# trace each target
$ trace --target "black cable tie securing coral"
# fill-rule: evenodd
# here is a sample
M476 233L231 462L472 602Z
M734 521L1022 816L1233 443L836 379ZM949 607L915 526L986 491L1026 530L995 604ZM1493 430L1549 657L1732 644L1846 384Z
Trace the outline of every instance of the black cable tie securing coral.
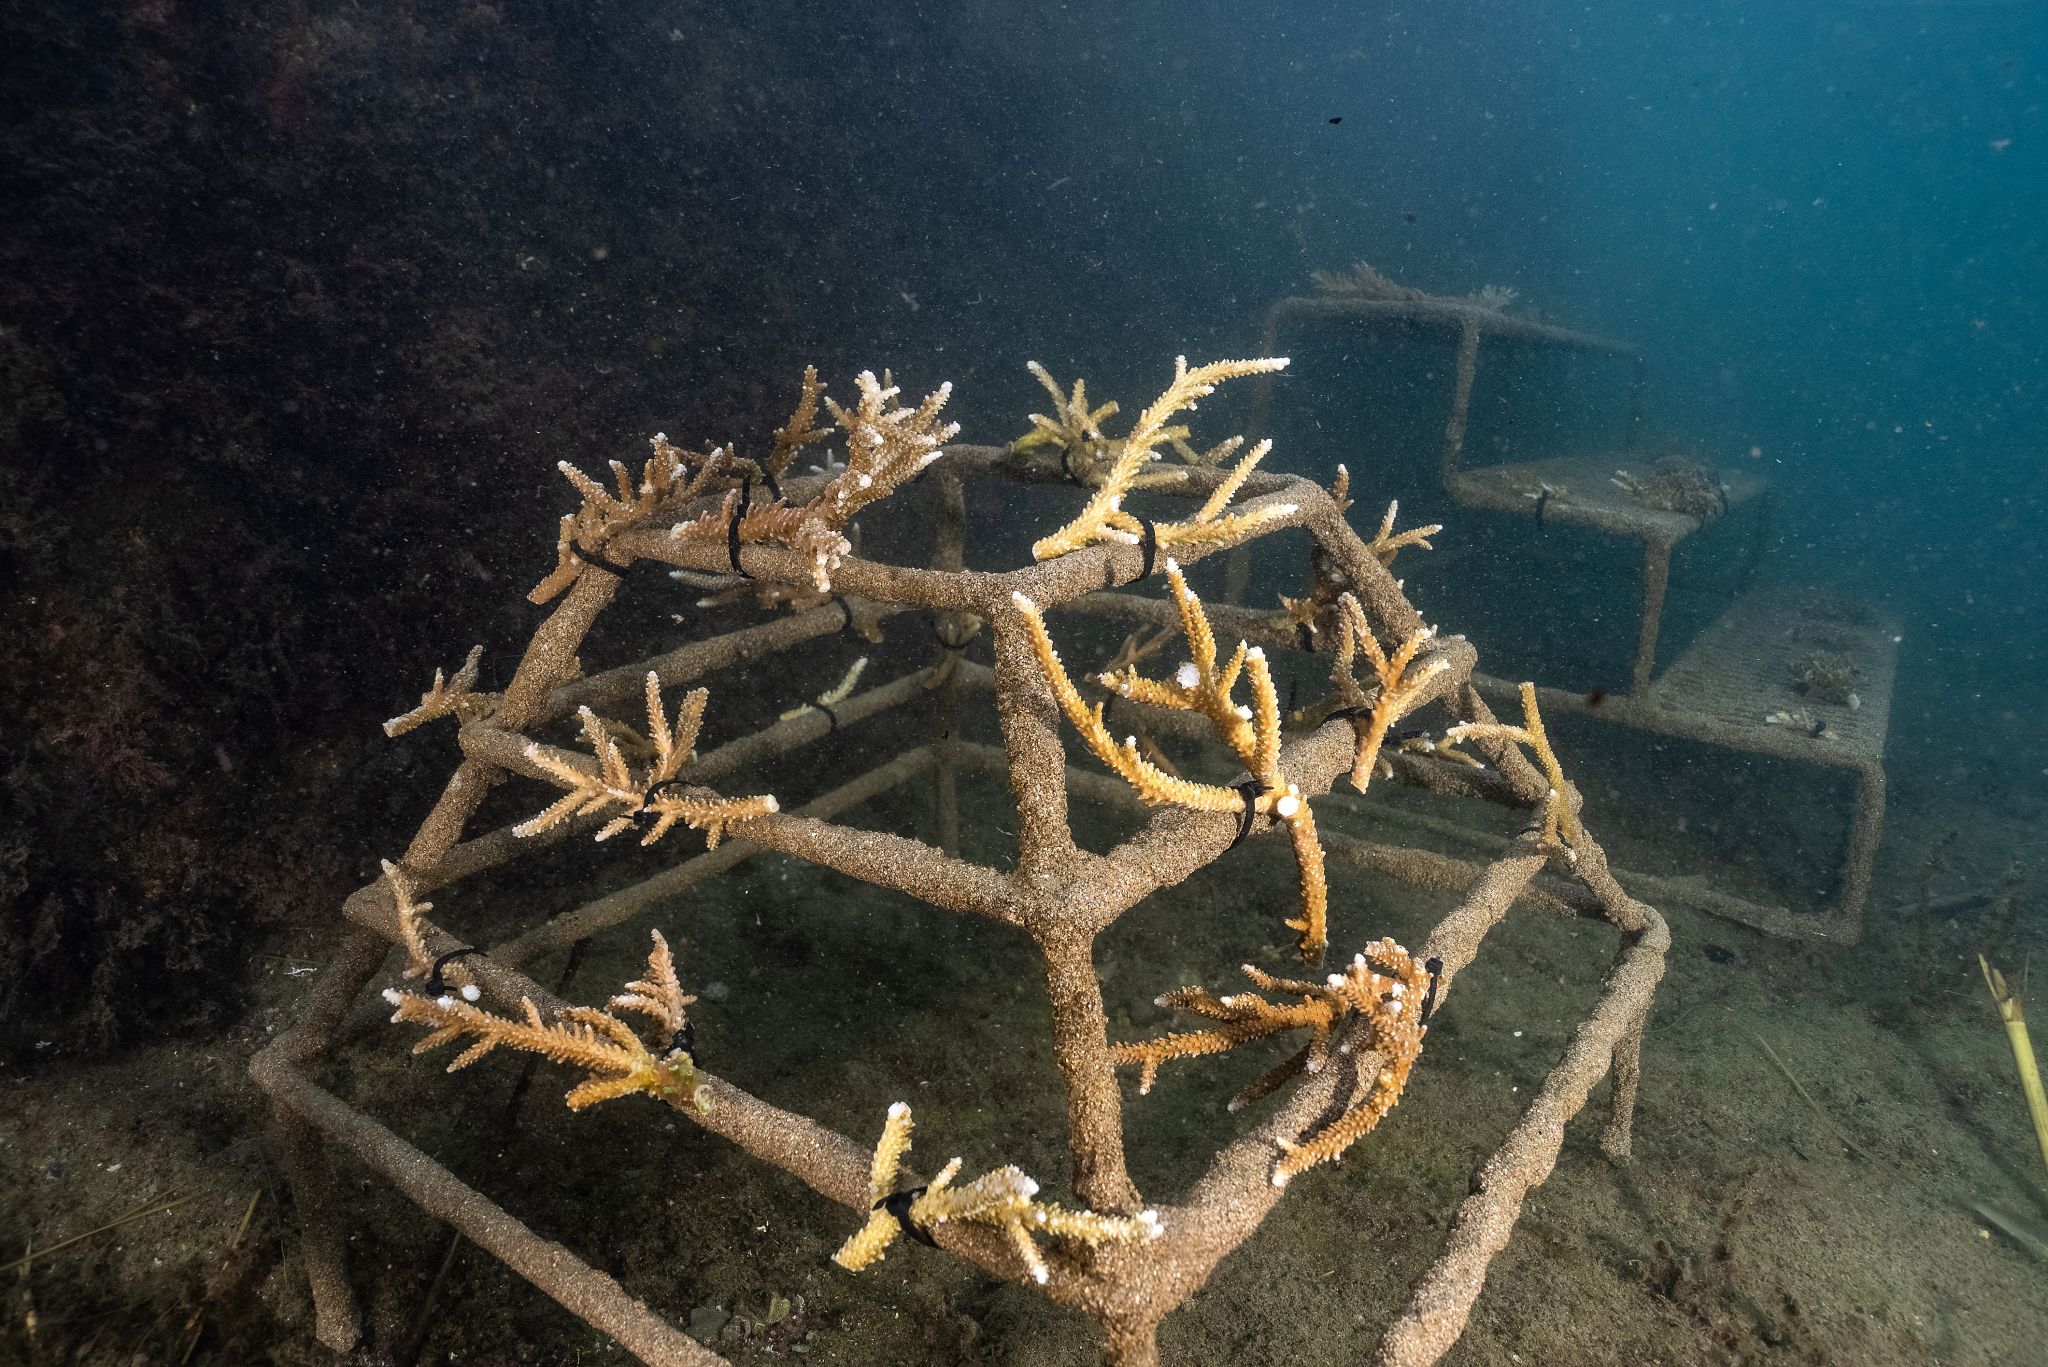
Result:
M571 542L571 548L575 555L584 563L603 570L623 579L630 572L631 566L611 559L600 551L589 550L579 542Z
M1060 444L1059 464L1062 475L1071 483L1080 484L1081 482L1072 468L1070 462L1070 451L1067 445Z
M636 821L650 814L651 807L669 788L689 786L681 778L672 778L662 780L646 789L642 795L642 808L632 815Z
M425 986L428 995L436 998L449 994L449 988L443 977L444 970L451 963L466 956L483 952L476 946L465 946L444 953L434 960Z
M840 728L840 719L832 706L820 701L810 704L828 718L828 735Z
M779 502L783 500L783 494L773 472L763 467L762 474L763 481L774 501Z
M832 601L840 608L844 618L840 631L842 635L852 632L855 628L855 620L854 613L847 599L841 595L833 595Z
M1370 716L1372 711L1371 707L1358 707L1354 706L1339 708L1325 714L1323 721L1356 719Z
M1424 965L1429 974L1429 985L1420 1008L1419 1023L1426 1025L1434 1009L1443 965L1441 958L1432 956Z
M1243 798L1244 805L1240 814L1241 818L1239 828L1228 849L1234 849L1246 839L1249 834L1256 813L1255 802L1269 789L1255 777L1232 786Z
M694 1065L696 1058L694 1022L686 1021L674 1031L667 1049L668 1054L682 1053L690 1056Z
M729 563L733 573L743 578L753 577L742 567L740 556L741 544L740 524L750 504L752 479L750 475L743 479L740 495L727 529L727 546Z
M930 1247L938 1247L928 1229L912 1220L910 1206L927 1191L927 1186L920 1186L894 1193L876 1202L872 1209L882 1210L894 1217L903 1231L910 1237Z
M966 648L967 642L963 640L958 642L948 639L938 622L934 619L931 623L931 633L935 642L943 651L954 654L961 652Z
M1296 623L1296 629L1298 648L1304 653L1314 654L1314 628L1305 622Z
M1158 546L1156 530L1152 521L1140 515L1135 515L1141 527L1142 533L1140 544L1142 555L1142 566L1139 581L1149 579L1154 571Z

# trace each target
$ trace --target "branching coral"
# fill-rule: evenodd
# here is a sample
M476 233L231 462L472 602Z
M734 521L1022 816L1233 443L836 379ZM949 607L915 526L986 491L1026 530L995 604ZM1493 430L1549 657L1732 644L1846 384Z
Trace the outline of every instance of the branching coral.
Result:
M616 809L616 813L597 833L596 840L606 840L651 816L653 821L641 843L651 846L680 822L705 832L709 846L716 847L729 826L779 810L772 794L733 799L678 783L677 773L693 751L708 699L708 690L700 688L686 694L671 722L661 701L659 676L651 670L646 677L646 706L652 763L638 774L626 762L619 741L587 706L579 709L583 732L597 760L594 770L540 744L528 742L523 754L568 791L544 811L513 829L516 836L531 836L548 830L571 817Z
M725 547L734 572L743 573L739 553L745 545L776 543L795 551L808 562L813 585L819 593L830 592L832 572L853 549L846 530L860 510L886 497L938 458L942 444L957 434L958 424L940 422L939 415L950 395L951 384L943 384L913 408L900 404L900 390L886 374L880 381L869 371L855 377L860 399L852 410L845 409L827 396L821 400L846 442L847 464L807 503L793 506L770 489L770 502L755 501L751 479L746 479L713 510L673 525L670 535L677 540L713 543Z
M1444 733L1444 745L1454 746L1468 739L1500 739L1524 746L1534 753L1550 784L1543 799L1541 836L1545 845L1575 860L1578 846L1585 835L1571 804L1570 789L1557 756L1551 746L1538 707L1534 683L1525 682L1519 687L1524 723L1518 727L1498 722L1458 723Z
M1047 445L1059 449L1062 468L1074 481L1086 486L1100 486L1125 444L1104 434L1101 423L1121 410L1114 400L1091 409L1087 400L1085 379L1077 377L1071 392L1064 391L1042 364L1032 360L1026 366L1055 400L1054 415L1028 414L1033 429L1012 443L1011 450L1021 452ZM1243 437L1229 437L1205 451L1197 451L1189 444L1190 430L1185 424L1170 424L1160 429L1159 436L1189 467L1214 468L1243 444ZM1129 480L1130 489L1176 486L1186 480L1186 471L1177 467L1142 471Z
M866 371L855 378L860 400L848 411L827 396L812 367L806 369L797 409L776 433L770 453L758 459L743 458L726 446L688 454L657 433L637 484L623 462L610 462L616 488L609 490L565 461L558 466L584 500L559 526L557 567L529 595L536 604L550 601L593 565L617 573L625 568L607 559L606 546L621 534L677 516L698 498L726 491L718 507L675 523L670 534L678 540L712 542L727 548L734 572L743 573L738 559L743 545L778 543L807 556L817 592L829 592L831 572L852 548L845 531L858 511L891 493L936 458L941 445L957 433L957 425L937 420L951 390L944 384L913 409L902 406L895 385ZM845 438L848 461L814 499L795 506L783 499L779 482L800 450L832 436L835 430ZM832 427L819 426L816 414L821 403L832 418ZM757 484L767 497L755 498Z
M1155 549L1168 551L1179 545L1212 546L1245 536L1296 511L1292 504L1269 504L1244 513L1226 514L1227 507L1251 472L1271 449L1269 440L1256 444L1215 488L1193 516L1180 522L1151 524L1122 509L1122 500L1137 487L1145 468L1159 459L1158 448L1186 431L1168 424L1175 414L1192 409L1226 379L1277 372L1289 364L1285 358L1223 361L1188 369L1185 357L1177 357L1175 377L1166 390L1141 414L1130 433L1116 443L1100 439L1101 472L1092 497L1072 522L1033 544L1033 558L1042 561L1105 541L1139 546L1150 536ZM1242 442L1235 438L1195 460L1216 463Z
M1185 987L1159 997L1157 1005L1218 1021L1216 1027L1170 1033L1152 1040L1113 1046L1114 1063L1140 1066L1139 1093L1148 1093L1162 1062L1223 1052L1250 1041L1301 1028L1311 1032L1304 1047L1247 1085L1228 1104L1233 1111L1269 1094L1300 1073L1317 1073L1326 1065L1337 1030L1358 1019L1368 1028L1361 1042L1380 1056L1381 1066L1362 1096L1338 1117L1300 1140L1279 1142L1282 1153L1272 1172L1273 1185L1282 1186L1306 1168L1338 1158L1348 1147L1371 1131L1399 1100L1422 1044L1434 988L1436 963L1421 964L1389 937L1367 947L1342 974L1333 973L1321 984L1276 978L1247 963L1241 970L1260 989L1299 997L1292 1004L1275 1004L1253 992L1219 997L1198 986ZM1352 1052L1357 1041L1339 1045L1340 1052Z
M1311 279L1317 289L1326 295L1406 302L1423 302L1433 299L1426 291L1399 284L1364 261L1357 261L1349 270L1339 271L1316 270L1311 272Z
M914 1120L908 1103L891 1104L872 1162L869 1185L870 1215L862 1228L844 1242L832 1260L849 1271L859 1271L880 1260L901 1232L930 1244L932 1229L949 1221L982 1225L1001 1231L1033 1279L1043 1285L1050 1271L1033 1238L1037 1232L1090 1245L1146 1242L1163 1232L1157 1214L1149 1210L1132 1217L1073 1210L1035 1200L1039 1184L1013 1165L998 1168L958 1188L951 1185L963 1165L956 1156L926 1185L897 1192L901 1161L910 1148Z
M608 1006L649 1016L664 1033L652 1051L631 1027L607 1010L571 1006L553 1022L545 1021L530 998L522 1000L523 1019L507 1018L449 995L435 997L387 989L385 999L396 1008L392 1021L424 1024L433 1028L412 1050L416 1055L467 1037L474 1041L448 1065L451 1072L470 1066L501 1046L546 1057L554 1062L584 1069L590 1075L566 1095L571 1110L640 1091L665 1098L685 1097L701 1110L709 1104L693 1069L685 1007L696 1000L682 992L666 939L655 931L646 978L630 984Z
M1302 650L1312 651L1323 638L1337 613L1337 600L1354 586L1326 548L1313 543L1310 549L1310 579L1302 598L1280 595L1281 616L1294 631ZM1390 502L1377 533L1366 548L1384 565L1391 566L1399 551L1410 546L1433 549L1428 538L1442 531L1441 523L1422 526L1398 533L1393 530L1399 507L1398 500ZM1330 494L1338 513L1350 508L1348 468L1339 464Z
M1219 669L1216 638L1203 608L1175 561L1167 561L1166 570L1191 656L1168 682L1140 676L1134 664L1097 680L1115 694L1139 703L1203 715L1216 738L1244 764L1252 778L1236 786L1207 785L1170 774L1145 758L1135 735L1118 744L1105 725L1103 704L1088 705L1067 674L1036 605L1021 593L1012 599L1027 628L1040 669L1061 709L1092 752L1150 804L1179 806L1201 811L1241 813L1247 830L1255 814L1269 816L1287 826L1300 876L1301 914L1286 924L1300 933L1299 949L1305 962L1319 963L1327 945L1327 895L1323 853L1309 801L1280 768L1280 707L1265 652L1240 640L1233 655ZM1251 705L1237 704L1231 696L1241 675L1249 681Z
M437 668L431 687L422 695L419 707L384 722L383 729L388 737L397 737L445 715L455 715L464 723L488 714L493 700L491 695L473 692L479 676L482 645L472 648L452 679L445 678L443 671Z
M1366 790L1377 766L1382 745L1394 722L1427 700L1429 684L1448 666L1442 656L1433 656L1417 664L1418 653L1436 637L1434 628L1421 628L1407 636L1390 656L1379 644L1356 597L1346 592L1337 600L1341 621L1332 678L1342 709L1352 717L1360 740L1349 782L1361 792ZM1376 676L1376 691L1369 697L1353 673L1354 659L1362 648Z

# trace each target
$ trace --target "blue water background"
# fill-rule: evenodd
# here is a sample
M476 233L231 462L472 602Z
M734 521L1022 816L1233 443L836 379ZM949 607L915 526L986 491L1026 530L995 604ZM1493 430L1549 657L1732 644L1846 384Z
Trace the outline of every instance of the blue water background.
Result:
M871 352L846 358L958 381L970 436L1000 437L1043 398L1021 367L1030 357L1129 401L1155 393L1172 354L1246 354L1268 302L1307 289L1307 272L1366 259L1404 282L1451 294L1498 282L1556 321L1638 341L1649 356L1651 428L1698 442L1717 463L1751 459L1779 483L1783 531L1768 566L1773 578L1861 590L1900 614L1906 637L1895 757L1980 759L2012 786L2040 783L2044 656L2043 498L2048 498L2043 221L2048 221L2047 6L2029 3L1240 5L1203 0L1187 5L882 7L763 32L765 47L815 54L816 101L863 157L796 158L762 167L836 206L849 232L875 236L872 278L831 281L836 309L819 332L852 327ZM1281 448L1276 465L1313 470L1346 458L1372 496L1427 497L1427 463L1345 450L1347 422L1369 428L1403 406L1411 435L1440 420L1436 373L1377 376L1356 357L1313 344L1281 391L1281 412L1312 413L1325 449ZM1617 411L1620 376L1591 369L1515 416L1533 427ZM800 287L803 265L768 263Z

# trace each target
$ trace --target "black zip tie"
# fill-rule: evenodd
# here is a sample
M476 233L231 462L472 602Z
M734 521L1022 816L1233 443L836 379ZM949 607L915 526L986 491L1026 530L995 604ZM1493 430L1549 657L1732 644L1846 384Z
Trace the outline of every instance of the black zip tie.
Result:
M1306 622L1296 624L1298 648L1304 653L1314 654L1314 629Z
M935 641L941 649L949 653L958 653L964 651L968 642L964 641L956 642L949 640L943 632L938 622L934 619L931 623L931 633Z
M653 803L661 797L666 789L673 787L682 787L689 786L684 779L672 777L661 781L647 788L642 795L642 808L632 816L635 821L649 814Z
M828 718L828 734L840 728L840 720L832 706L817 700L810 705L822 713Z
M1442 966L1442 960L1438 957L1430 957L1424 965L1429 974L1429 985L1422 1003L1420 1011L1419 1024L1427 1024L1434 1009Z
M1062 475L1067 481L1078 485L1080 481L1073 470L1070 463L1070 452L1068 446L1060 444L1059 464Z
M783 501L783 494L773 472L763 467L762 472L762 478L773 499L778 502Z
M892 1194L874 1203L873 1209L884 1211L894 1217L903 1231L910 1237L930 1247L938 1247L930 1232L911 1218L910 1206L928 1190L924 1185Z
M482 952L478 947L468 946L449 951L436 958L432 965L426 984L427 995L437 998L448 994L449 988L442 976L445 968L451 963L463 957Z
M1539 527L1544 524L1545 509L1551 497L1551 492L1548 487L1543 487L1537 496L1535 510L1535 520Z
M1158 546L1155 526L1149 519L1134 514L1142 529L1140 545L1142 553L1142 565L1139 582L1148 579L1153 575Z
M727 545L729 562L733 572L744 579L753 577L742 567L740 556L741 545L740 534L740 524L748 508L751 496L752 477L748 476L743 479L740 498L727 528Z
M1240 794L1244 803L1239 828L1226 852L1234 849L1246 839L1250 832L1255 815L1255 805L1258 798L1267 789L1258 779L1252 778L1232 786Z
M853 631L855 627L855 620L853 611L847 599L840 595L834 595L832 600L841 610L844 616L844 621L839 633L843 635Z
M673 1034L668 1046L667 1053L674 1054L679 1052L690 1056L694 1065L696 1058L694 1023L686 1020Z
M1323 718L1325 722L1336 720L1345 720L1371 716L1372 711L1370 707L1349 706L1336 709L1325 714Z
M626 577L632 567L613 560L601 552L589 550L579 543L571 542L571 549L580 560L589 565L606 571L620 578Z

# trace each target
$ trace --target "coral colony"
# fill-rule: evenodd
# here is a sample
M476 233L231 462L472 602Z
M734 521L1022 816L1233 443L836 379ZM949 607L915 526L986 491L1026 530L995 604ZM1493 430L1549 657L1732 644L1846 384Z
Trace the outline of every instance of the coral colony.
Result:
M1440 1255L1382 1338L1381 1362L1432 1363L1456 1340L1529 1191L1557 1162L1565 1122L1612 1073L1605 1152L1626 1159L1643 1026L1669 941L1661 917L1616 885L1525 685L1519 726L1495 719L1473 685L1474 648L1424 623L1388 566L1442 528L1396 532L1393 506L1369 541L1348 525L1348 475L1331 488L1260 470L1271 443L1193 446L1187 416L1224 381L1279 371L1282 358L1186 365L1120 437L1105 428L1119 411L1031 366L1056 406L1007 448L952 444L945 386L908 406L889 377L862 373L845 408L807 371L795 412L758 457L725 445L687 451L659 435L639 472L613 461L610 484L562 466L581 503L559 523L555 565L530 596L551 609L501 692L481 692L478 652L386 728L396 736L444 715L457 722L462 760L408 850L348 902L349 937L302 1019L254 1064L279 1108L324 1342L343 1349L361 1335L329 1150L347 1151L647 1362L696 1364L722 1359L316 1081L341 1016L397 943L407 959L392 1019L427 1028L418 1050L460 1043L455 1069L502 1050L538 1055L578 1071L571 1109L643 1093L854 1211L860 1222L834 1260L859 1273L904 1237L1029 1286L1099 1322L1107 1361L1132 1367L1159 1361L1155 1332L1308 1170L1336 1161L1387 1121L1424 1054L1430 1023L1511 903L1536 892L1618 930L1621 945L1598 1004L1458 1211ZM776 1107L699 1068L681 975L658 930L643 975L599 1009L564 1003L526 975L535 964L770 849L1026 935L1042 956L1053 1026L1048 1083L1065 1089L1070 1201L1041 1200L1039 1181L1006 1164L961 1183L959 1157L925 1180L910 1172L911 1108L875 1098L886 1118L875 1148ZM1360 945L1341 971L1295 980L1244 964L1253 991L1176 986L1156 1000L1195 1025L1112 1041L1092 946L1131 907L1268 834L1285 839L1297 877L1288 926L1300 961L1320 966L1332 940ZM485 949L454 936L419 897L578 833L673 841L678 826L704 833L704 852ZM1228 1103L1271 1103L1183 1192L1147 1199L1127 1169L1119 1069L1134 1069L1140 1097L1166 1062L1192 1061L1278 1036L1300 1043ZM844 632L879 641L890 617L927 613L936 654L911 674L863 688L860 669L762 731L700 754L695 747L713 698L695 679ZM1522 808L1531 824L1485 865L1319 831L1313 804L1342 779L1362 791L1378 777ZM643 561L767 617L751 626L588 676L577 655L593 623ZM724 780L744 767L908 705L937 713L936 737L789 810L769 793L730 795ZM1086 502L1015 570L967 573L964 485L968 482L1079 485ZM1188 581L1194 563L1288 528L1311 539L1307 590L1272 612L1203 603ZM1415 952L1348 923L1325 878L1330 855L1380 874L1462 893ZM928 567L888 565L861 556L853 520L925 474L938 532ZM1006 779L1016 807L1016 863L1001 870L959 856L961 774ZM937 843L837 824L832 817L890 788L930 780ZM1077 682L1054 645L1060 617L1118 618L1140 627L1116 658ZM1104 853L1076 844L1068 794L1138 810L1138 833ZM486 793L507 781L553 792L532 816L497 831L470 829ZM1284 651L1327 659L1329 694L1300 708L1280 698L1273 659ZM962 708L992 694L1001 747L963 738ZM1158 738L1208 750L1213 783L1176 770ZM845 457L795 474L798 453L829 440ZM1107 773L1067 763L1062 721ZM1125 505L1136 490L1186 515L1152 519ZM1182 662L1157 676L1140 668L1178 639ZM1444 719L1436 731L1396 723L1433 707ZM993 669L966 650L988 628Z

